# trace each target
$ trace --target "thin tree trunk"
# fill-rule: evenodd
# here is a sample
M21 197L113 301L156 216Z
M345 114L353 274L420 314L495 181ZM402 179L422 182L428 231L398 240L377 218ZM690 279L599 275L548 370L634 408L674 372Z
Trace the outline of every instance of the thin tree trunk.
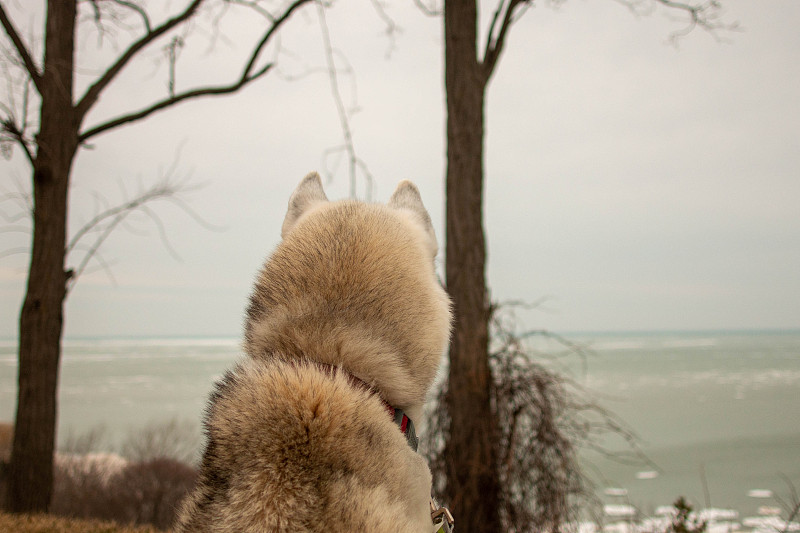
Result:
M491 403L492 380L488 359L488 332L489 310L485 277L486 250L482 220L485 74L476 56L477 12L475 0L446 0L444 10L445 32L445 79L447 102L446 248L446 285L455 307L455 324L450 350L449 382L446 404L450 420L449 433L445 447L447 495L456 517L459 530L473 532L496 530L499 524L500 485L497 464L497 423Z
M39 133L37 137L38 151L33 162L33 240L27 290L20 317L19 330L19 391L6 503L9 510L16 512L46 511L52 494L53 476L53 456L56 436L58 376L66 281L67 277L64 270L67 216L67 200L70 170L77 148L77 126L73 109L73 64L76 3L70 0L49 0L45 36L45 62L41 85L42 102Z

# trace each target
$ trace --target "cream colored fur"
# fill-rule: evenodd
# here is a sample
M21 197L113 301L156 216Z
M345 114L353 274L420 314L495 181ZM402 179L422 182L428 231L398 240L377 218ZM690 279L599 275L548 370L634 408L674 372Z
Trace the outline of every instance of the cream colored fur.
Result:
M437 247L429 217L413 184L402 181L386 206L352 201L328 202L317 174L308 175L293 193L281 233L283 239L258 275L248 310L244 346L248 356L217 384L207 408L206 429L208 440L198 485L186 502L179 519L177 531L251 532L429 532L432 528L428 503L431 486L430 471L421 456L413 451L387 411L382 399L419 421L425 396L433 381L449 337L451 316L449 300L436 278L433 265ZM352 375L372 387L373 392L358 384Z

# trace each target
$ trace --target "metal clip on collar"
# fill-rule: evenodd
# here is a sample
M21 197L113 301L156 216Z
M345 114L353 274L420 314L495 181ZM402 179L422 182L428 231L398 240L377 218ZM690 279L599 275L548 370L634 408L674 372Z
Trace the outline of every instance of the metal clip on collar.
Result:
M432 497L430 501L431 514L431 518L435 528L435 533L453 533L454 529L454 519L450 511L444 506L437 508L437 507Z

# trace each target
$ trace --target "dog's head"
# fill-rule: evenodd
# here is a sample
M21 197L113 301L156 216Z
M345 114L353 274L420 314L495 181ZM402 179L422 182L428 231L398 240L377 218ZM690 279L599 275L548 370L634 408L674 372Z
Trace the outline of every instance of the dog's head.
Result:
M328 202L318 175L314 173L305 177L292 195L281 232L282 240L258 277L249 307L246 327L245 350L253 357L275 355L308 358L319 362L343 367L364 381L375 386L391 405L407 410L420 407L432 382L449 338L451 315L449 299L435 276L434 261L438 247L429 215L423 205L417 188L410 181L401 182L386 205L350 201Z

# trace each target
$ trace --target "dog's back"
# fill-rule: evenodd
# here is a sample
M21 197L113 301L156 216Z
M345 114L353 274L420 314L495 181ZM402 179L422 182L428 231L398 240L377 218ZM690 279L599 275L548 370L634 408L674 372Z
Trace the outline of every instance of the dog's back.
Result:
M402 183L387 206L347 202L327 203L318 177L308 176L291 197L281 243L259 274L248 311L245 339L246 357L215 386L206 413L207 442L198 485L187 501L179 520L178 531L361 532L426 532L432 530L428 500L431 484L430 471L387 412L387 405L418 417L449 337L450 313L448 299L436 280L432 262L437 249L430 224L414 185Z

